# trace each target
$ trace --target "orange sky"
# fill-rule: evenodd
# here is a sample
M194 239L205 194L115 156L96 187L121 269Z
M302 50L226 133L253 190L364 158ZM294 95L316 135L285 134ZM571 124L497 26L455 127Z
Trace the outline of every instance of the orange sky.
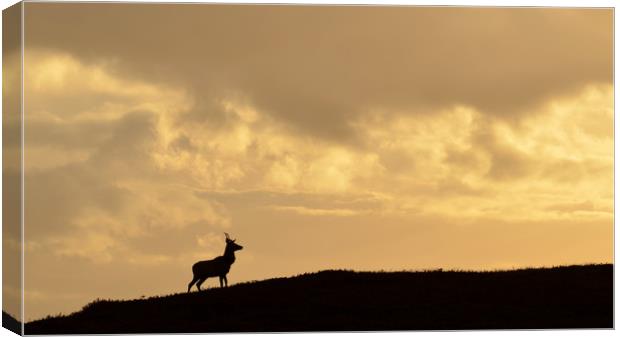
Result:
M74 311L95 298L127 298L184 291L191 278L191 263L222 254L225 230L245 246L228 276L231 283L333 268L365 270L439 268L487 269L613 261L613 152L612 10L459 8L78 4L27 3L25 9L25 232L25 320Z

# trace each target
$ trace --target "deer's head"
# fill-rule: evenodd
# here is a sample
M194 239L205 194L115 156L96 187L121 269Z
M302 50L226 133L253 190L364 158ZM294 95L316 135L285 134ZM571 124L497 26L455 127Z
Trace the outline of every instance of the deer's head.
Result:
M226 239L226 250L237 251L243 249L243 246L240 245L236 243L236 239L231 239L228 234L229 233L225 233Z

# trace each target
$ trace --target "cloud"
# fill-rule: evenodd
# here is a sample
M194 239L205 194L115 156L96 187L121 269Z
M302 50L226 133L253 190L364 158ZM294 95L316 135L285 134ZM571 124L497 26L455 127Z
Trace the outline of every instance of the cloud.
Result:
M612 10L606 9L539 8L535 9L484 8L278 6L179 5L171 12L168 5L152 5L148 9L134 5L35 4L28 5L27 40L30 46L63 49L85 60L110 59L123 71L148 81L175 83L191 88L200 98L195 102L206 117L211 106L211 98L229 95L241 96L261 111L284 123L292 131L331 141L354 144L362 140L348 122L371 109L405 110L418 115L459 104L508 120L525 114L537 105L559 95L575 93L588 83L612 83ZM194 32L199 40L185 39L187 30Z
M294 212L302 215L317 216L352 216L360 214L361 212L355 210L347 209L322 209L310 208L302 206L272 206L271 208L277 211L285 211Z
M592 201L583 201L581 202L561 203L552 205L547 208L550 210L555 211L563 213L586 212L596 212L613 213L613 207L605 207L595 206Z
M68 133L35 133L26 141L33 156L52 148L48 154L65 154L49 159L44 155L28 166L32 183L29 200L34 206L50 212L44 219L31 218L34 223L48 223L31 233L32 237L69 226L97 232L103 248L110 237L137 237L150 230L186 227L201 222L220 227L230 226L228 206L199 195L195 191L301 193L335 196L349 198L370 193L386 197L372 212L451 214L456 217L500 216L507 213L517 216L521 210L519 198L524 202L531 197L529 190L540 188L567 193L568 185L557 184L568 168L561 165L570 160L578 169L572 170L570 181L585 178L594 167L609 168L610 130L601 124L579 124L571 121L595 114L601 119L610 118L610 86L585 86L579 95L560 98L543 105L516 124L467 106L458 105L421 115L410 114L407 110L379 110L350 120L350 127L365 141L359 146L349 146L298 134L268 113L238 97L228 96L213 101L211 114L222 115L223 124L213 124L213 120L198 122L191 117L197 109L187 91L133 81L125 86L145 89L125 92L123 78L113 76L114 70L84 64L71 56L36 51L31 53L32 63L67 62L48 75L70 87L101 80L118 85L118 95L107 85L82 85L95 109L100 105L117 107L118 111L83 118L80 109L67 113L62 105L44 105L48 94L35 86L27 90L33 99L32 116L27 123L43 130L64 124ZM304 198L301 204L271 204L273 210L286 210L305 215L327 215L348 216L369 210L324 204L315 206L306 205L312 199ZM539 217L557 217L556 213L545 213L547 203L534 207ZM556 179L556 187L550 187L545 179L538 183L536 177ZM55 194L62 207L48 201L49 192ZM51 92L58 103L66 100L60 92ZM598 184L590 182L584 187L605 186L603 176ZM98 96L102 87L106 90L105 96ZM41 82L50 80L37 73ZM93 256L99 256L93 243ZM60 249L64 254L72 249Z
M214 227L227 226L229 220L219 212L218 206L194 195L193 191L173 186L176 180L166 172L160 171L152 152L170 141L168 122L172 115L181 113L192 104L181 91L137 81L128 81L99 65L85 64L70 55L28 49L28 64L47 71L27 71L26 75L28 102L26 124L26 202L38 212L28 213L28 239L44 245L54 253L64 256L76 256L103 262L122 258L121 252L128 247L127 241L151 231L172 228L181 229L195 223L204 223ZM78 94L87 97L88 107L69 104L76 94L66 88L78 88Z
M350 119L349 126L365 141L359 146L350 146L299 134L267 112L237 96L225 96L212 102L212 114L221 116L222 125L210 120L199 122L191 117L198 108L187 90L126 80L114 75L114 68L85 64L72 56L34 50L29 59L35 66L52 63L59 70L35 73L39 83L81 87L93 108L115 107L104 114L91 114L56 103L68 101L72 95L53 90L49 93L36 84L26 89L32 101L26 127L43 130L27 135L28 151L36 160L27 165L30 185L27 195L33 206L46 211L44 218L33 215L33 236L69 228L84 228L99 231L98 241L105 247L111 236L131 237L143 235L146 231L185 227L201 222L220 227L230 225L227 206L199 195L195 191L299 193L319 194L349 198L370 193L386 197L374 212L452 213L456 216L498 216L507 212L516 216L520 211L519 204L531 198L530 191L540 189L565 193L596 167L604 171L610 167L611 131L604 123L579 123L580 119L611 119L611 86L586 86L575 96L560 97L540 106L516 123L489 115L471 106L457 105L420 115L412 114L407 109L379 110ZM311 206L298 204L271 204L274 210L287 210L307 215L353 215L363 210L349 207ZM584 183L582 189L598 188L595 193L606 192L607 175ZM556 213L545 213L547 203L535 207L540 217L556 217ZM59 125L69 132L52 131ZM450 210L454 204L459 205L458 211ZM553 188L548 183L548 179L555 180ZM568 184L558 184L564 178Z

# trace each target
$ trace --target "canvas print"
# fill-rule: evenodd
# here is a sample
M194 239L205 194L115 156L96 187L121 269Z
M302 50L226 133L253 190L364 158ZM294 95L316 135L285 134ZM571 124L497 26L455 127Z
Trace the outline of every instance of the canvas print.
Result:
M3 61L3 325L20 334L56 334L260 332L613 328L613 117L613 12L612 8L289 5L22 2L4 10Z

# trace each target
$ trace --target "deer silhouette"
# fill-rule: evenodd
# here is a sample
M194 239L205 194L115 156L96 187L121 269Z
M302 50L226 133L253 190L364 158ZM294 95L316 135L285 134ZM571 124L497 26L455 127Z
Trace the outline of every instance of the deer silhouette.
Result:
M224 254L211 260L199 261L192 266L193 278L188 287L188 292L190 292L192 286L195 284L199 291L201 290L200 285L208 278L218 276L220 283L220 287L228 286L227 277L226 278L231 266L235 261L235 252L244 248L234 242L237 240L230 239L228 233L225 233L226 243Z

